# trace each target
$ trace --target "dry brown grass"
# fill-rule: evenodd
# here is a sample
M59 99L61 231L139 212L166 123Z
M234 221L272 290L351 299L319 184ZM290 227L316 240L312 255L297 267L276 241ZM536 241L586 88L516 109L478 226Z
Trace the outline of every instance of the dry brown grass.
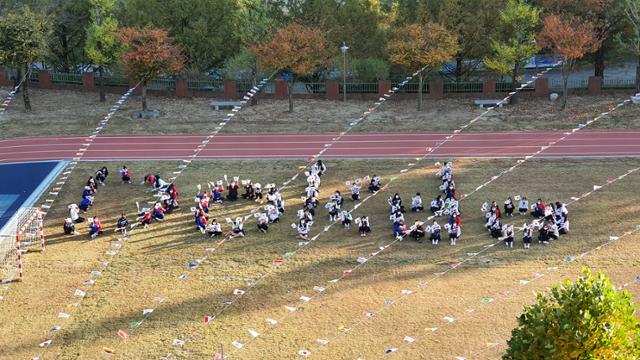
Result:
M173 353L172 339L184 337L208 315L219 309L235 288L246 288L245 281L264 271L270 271L273 260L298 247L291 224L302 185L286 192L288 209L282 224L273 227L267 235L258 234L250 223L248 237L229 242L209 257L208 262L191 273L187 282L178 280L189 261L205 256L204 249L213 244L193 230L188 205L196 184L227 174L242 174L263 182L285 180L299 162L225 162L197 162L177 183L183 194L183 210L148 230L136 232L97 282L69 322L57 319L57 314L75 300L73 293L96 267L115 236L109 235L90 242L85 236L63 237L58 232L66 203L76 201L85 176L102 164L83 164L48 216L48 251L26 255L26 282L11 285L0 307L0 359L27 359L39 352L37 344L51 336L46 330L57 324L65 326L47 353L47 359L104 359L103 346L117 347L116 359L147 359ZM386 348L401 345L403 336L418 336L425 327L443 327L442 316L462 317L461 321L444 327L395 355L405 359L427 358L440 359L471 355L486 348L486 343L506 339L523 304L533 301L531 290L542 290L565 277L574 278L580 271L576 263L520 289L517 282L560 262L565 255L575 256L636 225L639 199L636 185L640 175L635 174L570 207L573 233L545 248L536 244L529 251L496 247L383 312L315 355L321 359L380 358ZM634 159L594 160L535 160L497 181L463 202L463 235L458 247L401 242L376 257L347 279L329 287L327 291L242 351L231 352L234 359L297 358L298 349L315 346L315 339L336 336L340 324L349 325L361 319L363 310L375 311L383 306L383 300L397 297L401 289L414 288L418 281L427 279L467 253L480 251L490 241L482 229L483 217L479 210L481 202L516 194L566 201L640 164ZM313 294L312 287L339 276L343 270L357 265L355 259L391 241L386 198L397 190L407 202L414 191L421 191L425 200L436 194L435 168L428 166L405 175L384 192L360 208L357 214L367 213L373 220L373 236L361 239L354 230L348 233L337 227L286 263L281 271L268 277L195 337L183 350L175 353L179 358L210 358L221 342L229 352L231 340L247 341L249 326L264 332L267 317L278 319L285 314L284 305L299 305L299 296ZM599 251L585 261L595 269L609 271L615 283L631 281L639 272L637 235ZM151 195L140 184L120 185L114 177L98 193L92 215L97 215L110 225L121 210L134 210L135 201L147 201ZM321 196L327 197L334 188L345 189L344 181L374 172L387 177L402 167L401 161L330 161ZM457 160L456 165L457 184L462 192L468 192L513 162L506 160ZM176 162L130 164L138 178L147 171L158 170L164 174L174 169ZM515 289L511 296L483 307L479 299L506 289ZM219 209L220 214L238 214L254 205L243 201ZM135 331L129 329L130 322L141 318L143 308L157 308L147 321ZM318 222L311 234L321 231L327 220L324 209L319 209ZM498 358L499 352L492 348L473 358ZM115 335L122 327L133 334L125 343ZM168 299L161 305L151 301L155 295ZM636 298L640 293L638 285L629 288ZM478 309L473 314L464 314L471 307ZM106 163L114 171L120 164Z
M89 133L117 99L116 95L108 95L108 102L102 104L97 101L97 94L66 91L46 91L35 89L32 94L34 111L24 113L21 96L17 98L0 121L0 138L47 135L83 135ZM259 105L246 108L222 131L230 133L296 133L339 132L344 130L348 123L361 115L373 102L357 100L343 102L320 100L296 100L294 113L287 113L286 101L260 100ZM468 129L468 131L499 131L518 130L522 131L568 129L626 98L624 94L609 94L599 97L572 96L567 109L563 112L557 108L557 104L538 99L524 99L515 104L494 112ZM151 96L149 102L151 107L161 110L161 118L154 120L131 120L130 115L140 107L138 98L134 97L115 115L109 127L105 128L104 134L208 133L225 117L226 111L214 111L209 106L209 100L200 98L185 99ZM449 131L457 128L481 112L470 99L425 100L424 111L417 112L414 100L404 100L392 99L367 121L353 129L358 132L380 132ZM629 106L613 114L608 121L596 124L593 128L640 128L640 119L634 106Z

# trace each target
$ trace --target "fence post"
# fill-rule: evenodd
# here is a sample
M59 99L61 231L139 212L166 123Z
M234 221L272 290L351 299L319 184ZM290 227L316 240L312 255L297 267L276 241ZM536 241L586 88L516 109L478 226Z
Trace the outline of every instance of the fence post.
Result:
M94 72L86 72L82 74L82 89L85 91L95 91L96 89L95 75Z
M429 83L429 97L433 99L443 99L444 97L444 84L443 80L438 79Z
M482 93L483 97L490 98L494 98L496 95L496 81L493 79L484 79L483 84L483 88Z
M52 89L52 85L51 78L50 74L48 70L39 70L38 73L38 87L42 89Z
M603 80L602 77L598 76L590 76L588 80L588 95L592 96L596 96L601 95L602 91Z
M548 98L550 94L549 79L545 77L540 77L535 80L535 96L538 97L543 97Z
M390 91L392 87L392 84L390 80L378 80L378 96L382 97Z
M187 80L183 78L177 78L176 81L175 96L178 97L189 97Z
M286 81L282 79L277 79L275 82L275 92L274 99L279 100L287 100L288 98L288 90Z
M13 82L9 79L8 72L5 70L0 70L0 86L13 86Z
M237 84L235 80L232 80L226 79L223 86L224 98L229 100L238 98L238 93Z
M339 100L340 98L340 91L339 89L340 85L339 81L335 80L327 80L325 85L326 87L326 91L325 95L327 100Z

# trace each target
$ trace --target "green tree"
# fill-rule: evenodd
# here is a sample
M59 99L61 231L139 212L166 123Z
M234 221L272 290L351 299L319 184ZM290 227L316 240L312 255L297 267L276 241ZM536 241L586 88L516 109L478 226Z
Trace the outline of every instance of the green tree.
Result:
M630 26L628 34L620 33L616 35L616 41L631 52L637 58L636 77L636 93L640 93L640 0L624 0L625 10Z
M536 304L524 307L524 312L518 317L518 326L513 330L504 359L548 360L583 359L638 359L640 355L640 325L634 313L636 307L632 301L631 295L626 291L616 291L605 274L599 273L594 276L589 270L583 268L583 274L572 284L568 279L559 287L554 285L549 296L538 294Z
M131 27L141 27L148 26L165 29L182 49L186 57L186 64L189 68L201 70L221 66L228 57L237 52L241 46L237 34L240 29L236 23L238 7L238 1L234 0L129 0L127 1L118 1L117 17L121 25Z
M394 34L388 45L390 54L390 61L413 71L424 68L424 70L419 72L418 111L422 109L422 95L423 79L424 73L439 69L444 64L453 58L459 49L457 38L442 26L434 23L427 23L424 25L412 24L395 29Z
M123 50L123 46L118 37L118 21L111 15L115 0L90 0L93 7L91 11L91 24L88 26L85 47L85 51L89 59L93 65L97 66L99 77L99 92L100 102L105 102L106 100L104 85L104 71L117 63L121 56Z
M511 75L512 81L512 90L518 86L521 70L529 59L536 54L537 50L535 39L540 20L540 10L527 4L525 0L509 0L507 5L504 9L500 11L498 26L502 35L500 38L492 40L492 45L493 55L484 59L485 66L501 75Z
M31 11L29 7L25 6L18 11L9 13L0 17L0 57L0 63L13 65L22 70L28 78L31 64L38 60L43 59L47 52L47 39L49 32L49 23L46 18ZM29 96L29 81L23 82L23 97L25 110L31 111L31 104Z
M86 29L89 24L89 10L91 5L89 0L50 0L48 4L42 8L44 15L48 16L51 20L51 32L48 39L49 49L47 60L55 70L62 72L75 72L79 70L79 65L86 65L86 58L83 50L86 38Z

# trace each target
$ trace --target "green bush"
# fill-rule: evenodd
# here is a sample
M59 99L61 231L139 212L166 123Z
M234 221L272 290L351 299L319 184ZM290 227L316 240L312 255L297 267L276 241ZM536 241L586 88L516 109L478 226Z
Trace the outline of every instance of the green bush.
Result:
M543 359L548 360L559 359L640 359L640 325L634 314L636 308L628 291L616 291L605 274L599 272L595 277L588 269L583 269L583 273L574 284L567 280L560 286L553 286L550 295L538 294L536 304L524 307L524 312L518 319L518 327L512 331L512 337L508 342L508 350L502 359Z

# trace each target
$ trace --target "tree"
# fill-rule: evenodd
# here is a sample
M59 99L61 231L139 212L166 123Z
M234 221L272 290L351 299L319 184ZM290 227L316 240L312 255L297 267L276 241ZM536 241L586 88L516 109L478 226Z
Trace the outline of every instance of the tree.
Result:
M49 52L47 59L52 65L55 70L62 72L74 72L81 70L77 65L86 64L86 59L83 47L86 40L86 28L89 24L89 12L91 5L89 0L49 0L47 6L44 6L41 11L51 19L51 34L48 39L49 47Z
M537 53L537 46L535 43L535 38L540 20L540 10L527 4L524 0L509 0L507 5L504 9L500 11L499 17L500 21L498 26L501 34L503 34L502 38L492 40L492 44L493 56L484 59L485 65L490 69L502 75L511 75L512 79L512 89L516 90L521 70L529 59Z
M636 93L640 93L640 0L624 0L625 4L625 12L631 27L629 36L625 36L622 33L617 35L617 42L622 44L632 52L637 57L636 78Z
M538 37L538 42L541 47L548 49L561 57L562 65L563 89L562 110L566 109L568 90L568 80L575 67L576 61L582 58L587 54L597 50L600 46L601 41L598 37L593 23L571 16L547 15L543 21L543 28Z
M22 70L27 78L29 73L31 64L37 60L41 59L47 54L47 37L49 33L49 24L46 18L32 12L29 7L25 6L18 11L9 13L0 17L0 57L0 63L13 65ZM22 89L25 110L30 111L31 107L28 88L29 81L24 81Z
M106 100L104 85L104 70L117 63L121 56L123 49L122 43L118 37L118 22L111 16L115 0L91 0L91 4L94 8L91 12L91 24L88 26L85 47L86 54L89 59L97 68L99 76L99 92L100 102L105 102Z
M186 59L186 67L202 71L221 66L228 57L237 52L241 45L237 35L240 30L236 15L239 1L230 0L128 0L117 2L117 17L121 26L132 27L143 27L147 26L165 29L168 33L182 49Z
M160 29L148 27L142 28L125 28L119 31L119 39L125 44L125 50L122 61L126 72L134 79L141 82L142 92L142 106L144 112L148 110L146 97L148 81L155 78L160 75L173 75L181 71L184 67L184 58L180 50L174 43L173 38L169 37L166 31Z
M589 270L583 269L583 274L572 284L568 279L559 287L554 285L549 296L538 294L536 304L524 307L524 312L518 317L518 326L512 330L512 336L508 343L508 349L502 359L544 359L548 360L581 359L636 359L640 357L640 325L634 313L636 307L633 303L631 296L626 290L616 291L605 274L599 273L594 276Z
M293 22L277 31L269 40L255 45L250 48L251 52L257 57L259 67L275 71L281 72L288 85L289 112L293 112L293 87L298 76L310 74L316 72L327 65L332 55L332 51L328 46L324 33L319 29L302 25L298 23Z
M594 66L594 75L603 77L605 69L605 61L610 54L615 53L613 48L615 44L614 38L616 34L622 31L626 25L623 0L541 0L548 14L575 16L585 21L591 22L593 25L600 44L598 48L592 51L592 55L589 56Z
M447 29L440 25L430 22L423 25L414 24L401 27L396 29L391 40L388 45L390 54L390 61L394 63L413 70L425 68L419 73L418 110L421 110L422 104L422 89L424 71L429 72L440 67L454 57L459 48L456 36L452 35Z

